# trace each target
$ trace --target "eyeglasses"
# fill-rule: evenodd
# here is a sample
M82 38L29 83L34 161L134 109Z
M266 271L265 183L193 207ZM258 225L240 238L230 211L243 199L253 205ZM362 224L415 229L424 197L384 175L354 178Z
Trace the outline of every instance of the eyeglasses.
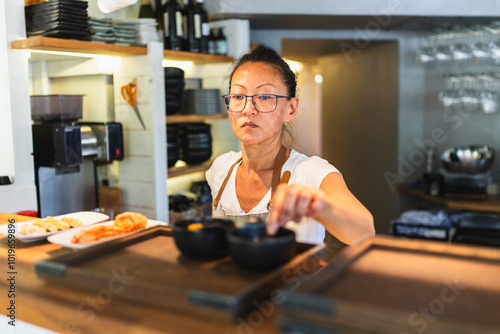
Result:
M289 99L292 97L272 94L257 94L248 96L240 94L228 94L226 95L222 95L223 100L227 110L230 112L242 112L246 105L248 98L252 98L252 102L255 108L258 112L265 113L269 113L275 111L277 107L278 99L281 98L285 98Z

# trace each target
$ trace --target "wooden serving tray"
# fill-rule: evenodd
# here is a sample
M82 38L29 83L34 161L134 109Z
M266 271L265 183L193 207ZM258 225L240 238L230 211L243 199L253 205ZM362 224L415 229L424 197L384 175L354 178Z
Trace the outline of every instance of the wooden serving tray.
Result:
M321 268L320 263L323 259L324 247L297 243L298 255L289 262L273 271L264 273L253 272L240 268L228 257L212 261L199 261L187 258L176 247L170 227L156 226L122 238L50 259L35 263L35 268L39 277L51 282L89 291L107 298L123 298L134 303L154 306L201 317L207 317L212 320L231 321L249 312L270 296L271 292L286 288L291 285L295 287L303 280Z
M296 290L288 293L280 309L279 327L283 333L332 333L337 332L360 333L464 333L500 333L500 249L459 245L440 242L377 237L359 246L351 247L332 259L324 269L309 279Z

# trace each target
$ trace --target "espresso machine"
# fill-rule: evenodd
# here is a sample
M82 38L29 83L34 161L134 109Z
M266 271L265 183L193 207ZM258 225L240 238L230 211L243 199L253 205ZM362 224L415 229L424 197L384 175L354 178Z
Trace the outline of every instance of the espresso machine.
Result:
M109 122L78 123L82 116L82 95L40 95L31 97L33 145L33 153L35 172L35 183L37 191L38 217L42 217L59 215L71 212L88 211L99 206L98 191L97 165L117 160L122 160L124 156L123 147L123 132L121 123Z

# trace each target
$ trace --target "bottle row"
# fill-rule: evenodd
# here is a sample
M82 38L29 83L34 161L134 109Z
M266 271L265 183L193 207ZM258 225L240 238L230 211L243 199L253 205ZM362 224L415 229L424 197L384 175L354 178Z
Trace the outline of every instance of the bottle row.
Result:
M215 30L209 29L208 14L204 6L204 0L183 0L183 6L176 0L169 0L164 4L159 0L143 0L138 18L156 18L158 25L158 31L161 31L165 49L180 51L186 51L200 53L227 55L227 40L222 28Z

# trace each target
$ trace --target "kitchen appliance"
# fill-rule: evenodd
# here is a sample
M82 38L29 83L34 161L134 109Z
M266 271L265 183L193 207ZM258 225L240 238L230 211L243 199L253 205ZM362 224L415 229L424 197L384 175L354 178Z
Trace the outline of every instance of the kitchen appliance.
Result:
M104 123L77 123L78 119L82 117L82 95L42 95L31 97L33 148L33 155L35 171L35 182L37 193L38 217L61 215L70 212L87 211L98 206L97 177L96 169L98 163L123 159L123 133L121 124L112 122Z
M455 198L478 199L483 199L487 198L488 172L492 165L495 157L495 150L487 145L469 145L467 146L458 146L444 150L441 156L441 163L443 167L444 183L444 188L443 193L445 197Z

